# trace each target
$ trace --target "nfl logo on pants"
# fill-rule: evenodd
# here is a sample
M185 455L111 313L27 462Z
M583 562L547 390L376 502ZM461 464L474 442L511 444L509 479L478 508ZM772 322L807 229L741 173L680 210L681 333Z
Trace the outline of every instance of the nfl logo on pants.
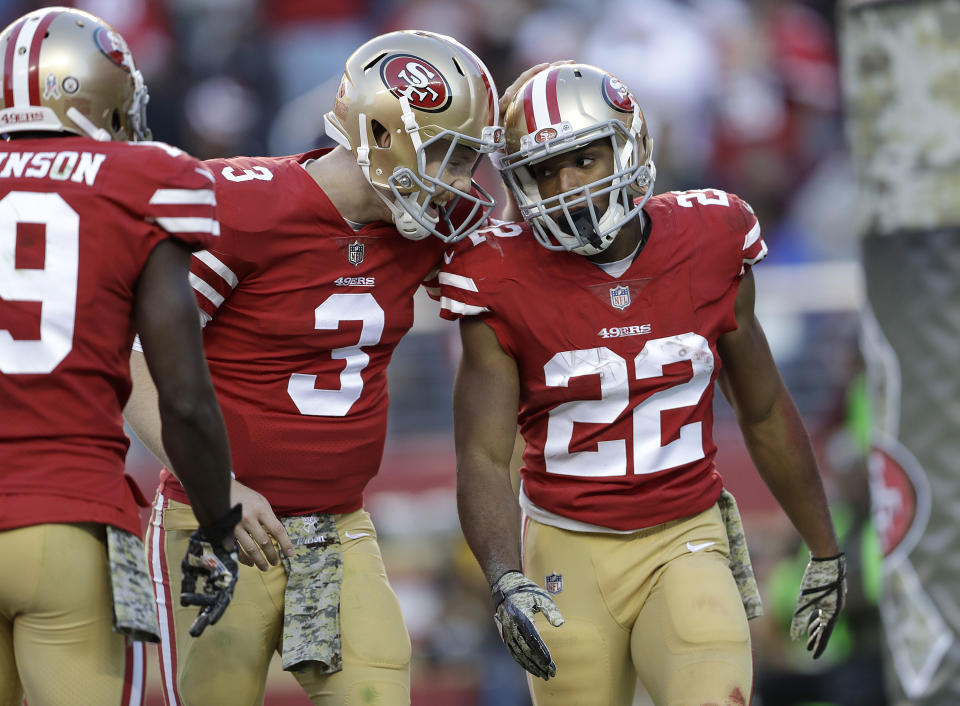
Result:
M545 587L548 592L552 594L557 594L563 591L563 578L562 574L556 573L546 575L545 580Z

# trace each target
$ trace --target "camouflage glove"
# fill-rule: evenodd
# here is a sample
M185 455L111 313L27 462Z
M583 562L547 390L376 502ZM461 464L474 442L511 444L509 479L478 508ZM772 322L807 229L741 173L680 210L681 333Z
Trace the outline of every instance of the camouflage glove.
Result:
M797 642L807 631L808 635L806 646L807 650L812 651L814 659L820 657L826 646L844 604L846 591L845 568L845 555L842 553L836 556L827 558L817 558L811 557L803 576L800 593L790 630L791 638Z
M505 573L493 584L492 593L495 610L494 618L501 636L514 659L530 673L545 680L556 675L556 666L534 623L534 614L541 611L555 628L562 625L564 620L553 600L546 591L518 571L514 570Z
M238 503L228 513L213 524L199 529L192 533L186 555L182 562L182 581L180 601L182 606L200 606L199 614L189 630L190 636L199 637L206 627L216 623L225 611L232 597L238 574L238 557L236 545L230 550L224 549L224 539L232 536L235 527L242 517L242 507ZM197 580L202 579L201 591L197 590Z

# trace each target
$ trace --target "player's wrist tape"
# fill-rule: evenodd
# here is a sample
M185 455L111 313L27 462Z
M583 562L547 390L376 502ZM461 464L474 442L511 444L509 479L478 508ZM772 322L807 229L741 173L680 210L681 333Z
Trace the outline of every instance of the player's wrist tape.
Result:
M242 505L239 503L234 506L226 513L211 524L200 527L200 531L205 539L212 544L220 544L228 537L232 536L235 528L242 518Z

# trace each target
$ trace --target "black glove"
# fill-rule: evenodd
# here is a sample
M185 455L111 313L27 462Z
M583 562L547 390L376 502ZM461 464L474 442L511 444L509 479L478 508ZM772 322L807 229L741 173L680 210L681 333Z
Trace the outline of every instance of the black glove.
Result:
M224 539L232 536L235 527L242 517L242 506L238 503L228 513L211 525L199 529L192 533L186 555L182 562L182 583L180 601L182 606L200 606L199 614L189 630L191 636L198 637L208 625L215 624L225 611L232 597L238 574L238 556L235 543L230 550L224 548ZM202 579L201 591L197 590L197 579Z
M534 623L534 614L541 611L554 628L562 625L564 620L559 610L547 592L517 570L505 572L494 584L492 590L495 613L494 618L501 636L514 659L530 673L545 680L556 675L556 666Z
M806 646L807 650L812 651L814 660L823 653L844 604L846 591L845 568L845 555L842 553L836 556L827 558L811 558L804 573L800 593L791 626L790 635L793 640L799 640L806 631L808 635Z

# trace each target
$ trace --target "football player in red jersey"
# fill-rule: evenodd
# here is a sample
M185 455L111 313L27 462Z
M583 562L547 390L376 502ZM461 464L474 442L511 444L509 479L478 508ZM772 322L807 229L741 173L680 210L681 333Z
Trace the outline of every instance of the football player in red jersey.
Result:
M0 560L4 567L0 590L0 705L20 706L25 695L30 704L141 704L144 692L144 641L160 640L144 553L138 505L147 505L132 478L124 475L127 446L121 411L130 391L129 352L135 329L141 331L147 361L157 377L164 443L180 472L202 529L190 541L183 601L202 606L195 630L215 621L229 600L237 575L233 530L241 510L229 511L230 457L224 425L206 364L188 274L190 252L208 246L218 232L212 174L197 160L167 145L150 142L144 114L148 94L124 41L107 23L88 13L56 6L26 14L1 32L0 161Z
M339 146L289 157L212 160L222 231L218 244L194 256L191 272L203 321L205 350L228 428L235 465L234 500L243 502L244 517L236 535L243 561L262 570L242 567L234 604L215 630L195 641L186 637L187 618L168 596L180 569L173 561L194 523L182 489L170 471L164 471L155 503L149 538L162 629L172 636L161 652L162 678L167 704L262 704L269 662L277 650L314 703L409 704L410 642L396 598L387 581L373 523L363 507L363 489L378 470L385 441L388 403L386 369L394 348L413 323L413 295L424 280L434 280L445 245L469 233L484 221L494 201L471 180L480 158L499 147L498 96L489 72L473 53L450 38L426 32L402 31L378 36L349 57L334 107L326 116L327 132ZM143 367L134 360L135 390L126 418L155 454L162 451Z
M579 63L549 66L519 87L505 109L506 148L498 163L526 223L505 223L474 233L447 255L440 277L443 316L460 319L464 352L454 394L459 509L463 530L492 587L497 621L511 654L532 674L528 679L535 704L630 704L638 676L657 704L747 704L751 695L752 666L747 620L761 609L736 507L714 464L712 404L715 380L731 403L756 467L812 551L793 632L806 631L815 657L823 650L843 600L844 568L811 446L755 316L752 268L767 253L756 217L744 200L712 188L653 196L652 144L640 109L623 83L601 69ZM518 420L525 447L519 507L507 474ZM550 624L535 625L535 613L542 611Z

